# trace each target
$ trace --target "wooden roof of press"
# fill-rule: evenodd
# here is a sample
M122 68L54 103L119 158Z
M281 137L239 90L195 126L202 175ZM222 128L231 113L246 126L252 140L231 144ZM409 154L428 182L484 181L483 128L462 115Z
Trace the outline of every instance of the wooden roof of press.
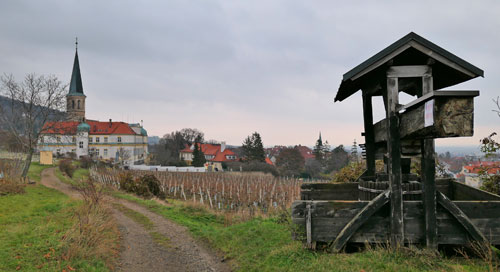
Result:
M387 64L389 61L393 65L427 65L430 58L435 62L432 66L433 72L434 89L440 89L461 83L479 76L484 76L484 71L413 32L411 32L405 36L344 74L336 96L334 101L341 101L355 93L360 89L379 84L383 85L386 79Z

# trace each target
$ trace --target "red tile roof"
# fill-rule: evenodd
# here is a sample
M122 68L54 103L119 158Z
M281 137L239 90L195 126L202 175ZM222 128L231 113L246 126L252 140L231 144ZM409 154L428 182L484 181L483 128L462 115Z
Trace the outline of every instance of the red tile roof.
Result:
M227 161L235 161L227 158L226 156L235 156L236 158L236 154L231 150L226 148L223 152L220 152L221 148L221 146L220 145L210 144L199 144L204 155L214 156L215 157L209 160L212 161L220 162ZM183 150L179 151L181 152L188 153L192 153L193 151L188 144Z
M86 123L90 125L90 135L101 135L118 134L133 135L137 134L133 130L127 123L121 122L105 122L93 121L87 120ZM44 125L43 132L45 134L76 134L76 129L79 123L74 121L64 121L62 122L48 122Z
M304 158L305 160L315 158L314 153L313 155L313 150L306 146L303 146L299 145L294 147L297 149L298 149L301 154Z
M266 157L265 160L266 163L270 165L274 165L273 162L268 158L270 157Z
M468 171L466 172L469 173L478 174L483 171L487 171L488 174L496 174L500 173L500 162L473 162L468 165L464 166L464 169Z

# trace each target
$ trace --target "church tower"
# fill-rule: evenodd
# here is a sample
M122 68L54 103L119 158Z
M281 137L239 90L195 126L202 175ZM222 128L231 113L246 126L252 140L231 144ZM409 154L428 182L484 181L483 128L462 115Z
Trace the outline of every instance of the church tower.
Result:
M83 92L83 89L78 56L77 45L78 47L78 43L76 40L76 48L74 62L71 79L69 90L69 92L66 97L67 101L67 116L68 120L73 121L84 122L85 118L85 101L86 97Z

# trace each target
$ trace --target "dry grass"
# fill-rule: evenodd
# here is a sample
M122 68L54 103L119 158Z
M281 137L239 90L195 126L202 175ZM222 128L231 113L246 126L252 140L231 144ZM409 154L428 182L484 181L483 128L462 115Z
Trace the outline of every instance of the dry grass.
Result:
M466 259L470 259L472 255L472 257L480 258L486 263L488 264L488 271L490 272L499 271L500 269L499 257L500 253L494 250L492 246L488 244L483 244L476 241L472 241L466 248L460 248L456 249L457 253Z
M0 195L7 195L24 193L25 181L21 176L23 167L25 162L21 159L12 158L14 159L0 159Z
M83 204L76 209L75 214L76 222L69 231L67 231L63 237L63 253L62 258L65 260L70 260L74 258L83 259L91 259L95 258L104 260L111 270L114 266L113 262L119 251L118 237L119 233L116 223L111 213L111 209L104 199L104 195L100 187L91 180L83 182L78 188L83 198Z

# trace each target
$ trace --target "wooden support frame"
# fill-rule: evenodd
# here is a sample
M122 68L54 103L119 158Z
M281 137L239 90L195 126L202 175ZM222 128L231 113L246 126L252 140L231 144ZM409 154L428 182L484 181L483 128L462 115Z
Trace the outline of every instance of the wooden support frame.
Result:
M387 77L401 78L418 77L428 77L432 75L432 69L430 66L426 65L409 65L407 66L391 66L387 71Z
M390 196L390 190L386 190L371 201L352 218L348 224L347 223L330 246L331 250L336 253L342 250L342 249L355 232L357 231L360 226L364 223L376 212L387 203L389 202Z

